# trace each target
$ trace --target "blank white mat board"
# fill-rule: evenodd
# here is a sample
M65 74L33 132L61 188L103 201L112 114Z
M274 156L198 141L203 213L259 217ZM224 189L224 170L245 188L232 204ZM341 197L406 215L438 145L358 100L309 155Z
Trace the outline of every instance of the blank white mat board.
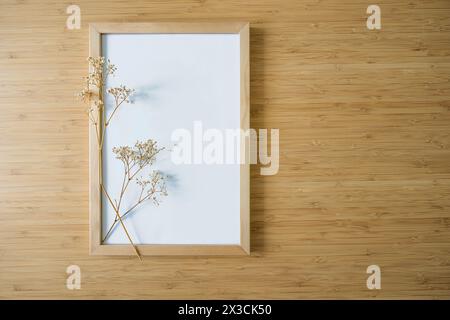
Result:
M239 34L103 34L102 39L102 55L118 67L116 76L108 80L107 87L125 85L136 90L131 104L125 104L119 108L106 132L103 156L103 167L104 183L113 197L119 194L123 176L123 165L112 152L113 146L132 145L138 140L153 139L169 150L161 153L152 169L157 169L167 176L168 197L163 197L160 205L156 206L149 201L136 209L123 220L135 244L240 244L240 179L239 164L174 164L171 160L170 150L174 143L171 139L172 132L177 129L184 128L192 132L196 121L201 121L203 130L213 128L221 130L240 128L240 43ZM102 209L102 231L104 235L115 218L115 213L103 196ZM118 224L104 244L130 244L123 230ZM122 204L122 209L132 205L138 197L138 188L131 185ZM111 112L112 100L106 95L106 113Z

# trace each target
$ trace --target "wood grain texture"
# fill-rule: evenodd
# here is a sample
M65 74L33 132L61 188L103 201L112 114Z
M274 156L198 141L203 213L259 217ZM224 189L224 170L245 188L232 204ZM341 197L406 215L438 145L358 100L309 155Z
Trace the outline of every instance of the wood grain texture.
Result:
M382 13L382 31L369 31L366 27L366 9L370 2L359 0L262 0L236 1L200 0L147 1L119 0L77 1L82 13L82 30L66 30L68 1L2 0L0 8L0 298L11 298L395 298L450 298L450 84L450 2L446 0L415 0L377 1ZM84 105L73 96L82 86L87 66L89 22L123 22L172 21L177 19L200 21L250 21L251 124L252 128L280 128L280 170L276 176L260 176L258 166L251 167L251 256L229 257L146 257L142 264L134 257L110 257L88 256L88 129ZM380 265L382 273L382 290L372 292L366 288L366 267L371 264ZM66 269L69 264L79 265L82 272L82 289L72 291L65 289Z
M250 150L252 146L250 138L250 110L251 108L250 101L250 28L249 23L245 23L239 31L240 37L240 127L241 131L240 144L241 165L240 166L240 242L241 246L246 253L250 254L251 250L250 207Z
M89 205L89 251L92 255L96 253L101 245L102 238L101 229L102 198L101 191L102 193L101 183L103 180L103 166L99 164L103 163L103 154L99 145L99 131L94 123L88 120L89 136ZM97 58L101 56L101 35L91 24L89 27L89 57ZM103 116L102 110L98 109L96 116L100 127L102 126ZM96 95L102 94L99 89L94 87L90 90ZM96 108L93 100L90 105L94 111ZM93 72L93 67L89 64L88 68L89 72ZM133 246L127 250L132 254L134 253Z

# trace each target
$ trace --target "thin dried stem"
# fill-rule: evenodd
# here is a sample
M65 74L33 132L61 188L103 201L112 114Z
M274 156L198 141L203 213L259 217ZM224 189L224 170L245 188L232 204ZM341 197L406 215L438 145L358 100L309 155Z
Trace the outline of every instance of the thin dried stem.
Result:
M120 210L120 206L127 187L130 180L126 181L127 179L128 174L126 168L124 171L120 194L117 206L117 209Z
M152 198L156 193L161 193L161 194L165 191L163 190L159 190L142 198L142 196L144 189L142 189L141 192L140 196L138 201L120 216L123 219L131 212L142 203ZM102 241L104 242L107 239L119 220L117 216L116 215L115 219L108 230Z
M101 185L102 189L108 199L110 204L114 210L116 214L116 217L120 222L125 232L128 239L132 245L135 252L141 261L142 261L142 258L137 248L128 232L128 231L119 213L119 212L113 203L108 193L104 187L102 183Z
M114 109L113 110L113 111L108 118L105 123L106 126L108 126L110 122L112 119L112 118L117 110L124 101L125 103L125 99L123 100L119 103L118 104L116 99L116 105Z

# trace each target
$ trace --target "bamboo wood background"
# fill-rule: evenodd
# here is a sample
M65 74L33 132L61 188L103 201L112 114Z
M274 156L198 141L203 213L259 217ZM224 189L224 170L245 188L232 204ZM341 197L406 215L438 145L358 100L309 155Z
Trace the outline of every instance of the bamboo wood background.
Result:
M0 13L0 298L449 298L450 290L450 4L448 0L405 0L372 2L359 0L259 0L237 1L210 0L136 1L53 1L1 0ZM251 126L255 128L280 128L280 172L274 176L260 176L257 166L252 168L251 189L251 257L146 257L143 264L134 257L88 256L88 123L84 105L75 99L87 69L88 22L171 21L178 19L221 21L225 19L251 22ZM366 28L366 8L371 4L379 4L382 14L382 31L371 31ZM382 273L382 289L373 291L366 289L366 267L371 264L380 265ZM82 273L81 290L66 290L66 267L72 264L80 265ZM81 9L82 26L80 30L67 30L66 6L77 3Z

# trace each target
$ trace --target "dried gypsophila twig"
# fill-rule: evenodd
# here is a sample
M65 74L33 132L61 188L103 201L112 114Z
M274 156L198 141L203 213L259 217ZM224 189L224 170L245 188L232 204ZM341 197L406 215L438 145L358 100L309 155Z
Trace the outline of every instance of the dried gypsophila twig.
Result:
M114 98L114 109L106 119L106 113L103 109L104 105L103 93L105 90L105 85L107 77L114 76L118 68L108 60L103 57L89 57L87 60L91 66L91 70L85 80L86 86L78 95L81 100L90 103L90 106L87 110L91 122L95 125L99 148L100 150L103 145L106 127L107 128L116 112L123 103L129 103L131 95L136 91L123 85L113 88L109 88L105 91Z
M118 199L113 201L103 184L101 175L100 178L100 186L103 193L104 193L115 212L116 216L103 241L105 241L112 231L117 222L119 221L125 233L139 258L142 260L141 256L130 236L126 227L122 220L125 216L141 204L147 200L152 200L157 206L161 196L167 196L167 192L163 175L154 170L149 179L136 178L137 174L153 164L158 153L165 148L158 148L156 142L151 139L143 142L137 141L134 147L125 146L113 148L116 158L122 161L124 165L124 176L120 194ZM86 83L86 87L79 93L79 97L83 100L91 103L87 111L90 121L95 127L100 155L102 153L104 138L106 130L117 110L124 103L130 103L129 99L135 90L122 85L118 87L108 89L105 91L114 98L114 106L113 110L107 118L105 108L104 110L103 95L105 88L105 81L108 76L114 76L117 69L115 65L101 57L89 57L88 61L91 66L91 71L85 79ZM137 201L127 210L122 215L120 212L122 200L129 185L133 179L141 189L140 195ZM96 98L91 89L93 86L98 92Z
M130 182L134 180L136 184L141 188L139 197L133 205L119 217L123 218L133 210L147 200L153 200L154 204L159 204L160 197L167 196L167 193L164 176L158 171L154 171L150 175L149 179L138 178L138 174L155 163L157 154L161 152L165 148L159 148L154 140L149 139L143 142L137 141L134 147L124 146L112 148L114 153L119 160L123 163L124 171L121 189L119 199L115 201L114 206L120 212L122 201L126 191L129 186ZM107 239L120 218L116 217L105 236L103 242Z
M91 70L85 79L86 85L79 95L82 100L87 101L90 105L87 111L91 122L95 127L95 130L98 143L99 157L101 159L102 152L105 133L107 125L106 112L104 109L103 94L105 87L106 77L113 75L117 68L111 64L109 60L105 61L104 57L89 57L88 61L91 67ZM101 171L99 171L99 181L101 189L109 201L115 212L116 218L120 221L125 233L138 257L142 260L140 254L130 236L126 227L121 218L119 210L115 208L110 196L103 185ZM97 90L97 97L91 102L94 96L93 90ZM120 105L116 103L114 110L114 113ZM112 117L111 116L109 120L110 122Z

